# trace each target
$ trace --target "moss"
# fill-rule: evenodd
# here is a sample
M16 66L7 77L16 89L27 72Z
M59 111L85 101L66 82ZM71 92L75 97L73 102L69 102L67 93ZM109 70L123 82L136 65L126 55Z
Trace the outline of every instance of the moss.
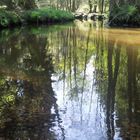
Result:
M56 22L64 22L69 21L74 19L74 16L70 13L65 11L53 9L48 9L45 8L41 9L36 9L32 10L24 11L21 13L12 12L10 11L0 10L0 26L3 27L7 27L11 25L15 25L27 23L28 24L34 23L35 24L41 23L45 24L51 22L51 23Z

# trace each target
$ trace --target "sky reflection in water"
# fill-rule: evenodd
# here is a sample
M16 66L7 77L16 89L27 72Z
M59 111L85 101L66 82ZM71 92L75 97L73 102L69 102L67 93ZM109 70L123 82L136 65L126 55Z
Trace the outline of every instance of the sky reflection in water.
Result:
M134 140L140 138L140 109L139 105L140 101L140 42L137 38L140 38L140 33L139 29L112 29L101 27L104 24L99 23L75 21L75 24L65 25L58 25L47 27L39 27L8 30L4 30L0 32L0 90L0 136L2 140L8 139L13 140L24 140L28 139L35 140L99 140L113 139L117 140L126 139Z

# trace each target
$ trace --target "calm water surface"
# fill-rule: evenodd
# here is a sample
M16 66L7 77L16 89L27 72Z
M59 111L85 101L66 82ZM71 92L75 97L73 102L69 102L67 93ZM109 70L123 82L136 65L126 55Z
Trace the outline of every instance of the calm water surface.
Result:
M102 23L74 21L76 22L74 24L66 25L55 25L48 27L32 27L0 31L0 140L140 140L140 29L113 29L102 27Z

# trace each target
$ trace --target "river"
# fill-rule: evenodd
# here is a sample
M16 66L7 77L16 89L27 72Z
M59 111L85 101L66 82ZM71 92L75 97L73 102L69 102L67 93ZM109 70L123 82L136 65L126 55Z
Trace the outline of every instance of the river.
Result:
M0 30L0 140L140 140L140 29L136 28L111 28L100 22L91 21L87 22L78 20L73 23L62 25L55 25L35 27L25 27L9 29Z

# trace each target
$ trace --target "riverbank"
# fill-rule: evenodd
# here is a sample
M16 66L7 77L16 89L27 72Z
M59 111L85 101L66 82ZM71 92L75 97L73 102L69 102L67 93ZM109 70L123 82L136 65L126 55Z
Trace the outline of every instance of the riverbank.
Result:
M58 10L50 8L49 9L45 8L41 8L43 9L37 9L25 11L19 12L3 10L0 10L0 27L3 28L14 26L28 24L47 24L51 23L66 22L74 20L74 16L69 12L64 11L62 10Z

